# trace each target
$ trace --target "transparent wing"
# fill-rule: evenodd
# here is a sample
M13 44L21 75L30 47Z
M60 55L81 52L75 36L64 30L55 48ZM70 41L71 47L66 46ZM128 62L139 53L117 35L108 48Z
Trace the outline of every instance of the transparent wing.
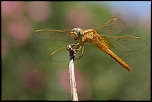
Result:
M113 34L118 34L122 32L124 28L125 25L124 22L119 19L115 17L111 19L107 22L102 25L98 26L94 28L97 32L99 34L110 34L108 35Z
M36 38L50 40L63 40L72 39L70 35L70 31L72 30L54 30L44 29L40 29L42 30L37 30L33 33L33 37Z
M62 47L62 48L57 49L51 52L50 59L52 62L64 62L67 61L65 62L69 61L69 51L66 50L66 47ZM100 50L95 46L92 44L85 44L84 49L84 56L79 60L85 59L94 55L98 55L96 54L102 51ZM81 50L78 50L76 53L76 57L75 58L79 57L81 54Z
M49 57L50 61L55 62L66 62L64 61L68 62L69 60L69 53L67 49L66 51L66 47L62 47L62 48L57 49L51 52L50 56Z
M102 52L99 48L95 47L97 46L90 43L85 43L84 46L84 54L82 58L80 60L86 59L95 55L98 55L98 53ZM80 56L82 52L80 50L79 52L77 51L76 57Z
M101 36L101 41L103 41L109 48L113 49L113 48L118 50L119 51L123 52L127 52L139 50L145 47L147 46L145 45L147 45L145 41L141 39L137 36L129 35L125 35L127 36Z

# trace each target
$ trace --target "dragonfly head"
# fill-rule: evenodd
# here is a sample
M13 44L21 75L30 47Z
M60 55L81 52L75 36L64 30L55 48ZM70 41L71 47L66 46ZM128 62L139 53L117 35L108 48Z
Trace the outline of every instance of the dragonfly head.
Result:
M82 29L80 28L73 28L71 31L71 37L76 40L77 40L82 37L82 36L84 33Z

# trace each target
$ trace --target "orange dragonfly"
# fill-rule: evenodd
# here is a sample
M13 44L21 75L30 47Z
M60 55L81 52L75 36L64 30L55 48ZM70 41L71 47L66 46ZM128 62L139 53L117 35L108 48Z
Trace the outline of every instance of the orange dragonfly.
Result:
M74 40L78 41L77 42L73 44L69 44L76 52L80 52L79 55L73 60L77 60L83 57L87 57L96 54L100 50L101 50L110 56L126 69L129 71L131 71L131 69L128 64L127 64L114 53L111 49L113 48L118 50L119 51L124 52L128 52L138 50L143 48L146 47L146 42L141 39L137 36L132 35L118 36L113 36L113 35L121 33L123 31L124 27L125 24L119 19L115 17L114 17L102 25L98 26L93 29L89 29L83 30L80 28L74 28L71 30L52 30L46 29L36 30L33 35L36 38L44 39L49 40L64 40L71 39L71 36ZM54 59L58 61L60 58L64 58L66 55L68 58L68 54L65 54L65 52L67 53L66 47L63 47L53 51L50 56L50 58L54 60ZM90 47L90 44L95 46L91 47ZM88 45L89 43L89 47ZM98 51L97 50L98 47Z

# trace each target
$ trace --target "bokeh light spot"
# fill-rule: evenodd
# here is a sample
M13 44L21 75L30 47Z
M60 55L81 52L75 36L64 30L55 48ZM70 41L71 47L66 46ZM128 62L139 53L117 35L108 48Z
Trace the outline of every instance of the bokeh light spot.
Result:
M50 17L51 13L51 7L49 2L45 2L43 1L39 2L33 1L35 2L30 2L28 6L28 12L31 18L36 21L44 21L48 19Z
M23 13L24 7L25 2L17 1L3 1L1 2L2 4L1 3L2 9L2 16L6 16L4 15L9 16L15 18L16 18L20 17Z
M7 27L7 33L10 38L11 45L17 46L21 46L25 44L28 40L30 34L31 28L31 24L27 19L23 17L23 18L18 19L20 20L16 20L10 21Z
M92 20L92 16L93 16L91 11L86 7L81 6L77 6L71 10L67 16L67 22L70 26L74 27L78 27L85 28L89 27L90 24Z

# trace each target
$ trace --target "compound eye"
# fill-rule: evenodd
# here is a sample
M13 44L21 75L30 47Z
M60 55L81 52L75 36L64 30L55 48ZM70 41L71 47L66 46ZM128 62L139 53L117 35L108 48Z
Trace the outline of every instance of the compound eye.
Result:
M71 30L71 34L72 38L74 38L76 40L82 36L83 34L83 30L80 28L74 28Z
M78 39L78 36L76 32L71 32L71 37L76 40Z

